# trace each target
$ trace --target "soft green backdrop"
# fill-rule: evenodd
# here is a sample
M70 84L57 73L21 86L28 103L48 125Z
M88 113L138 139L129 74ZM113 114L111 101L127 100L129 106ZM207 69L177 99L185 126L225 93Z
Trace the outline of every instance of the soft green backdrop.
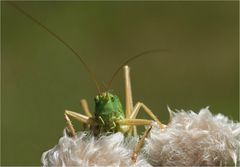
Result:
M173 109L198 110L209 105L212 113L222 113L238 121L238 43L238 11L238 1L234 2L18 2L17 4L37 18L55 32L59 34L79 52L96 74L101 82L106 82L120 63L129 57L148 49L163 48L171 50L169 54L148 55L130 63L134 101L141 101L148 105L163 122L167 123L168 119L167 104ZM80 62L73 54L44 30L10 6L6 2L2 2L1 15L2 27L2 102L1 123L2 165L40 165L41 154L55 145L62 134L65 123L63 115L65 109L81 112L79 101L83 97L89 101L90 109L94 111L93 98L97 93L93 83ZM119 73L111 88L123 100L123 80L122 73Z

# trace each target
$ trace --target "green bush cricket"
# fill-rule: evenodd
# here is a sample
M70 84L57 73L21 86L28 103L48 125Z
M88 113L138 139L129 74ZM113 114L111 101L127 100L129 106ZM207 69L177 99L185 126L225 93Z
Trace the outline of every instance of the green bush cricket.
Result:
M106 91L101 91L100 87L94 74L90 68L76 51L58 35L52 31L36 19L19 7L11 2L8 2L23 14L29 18L34 22L44 29L69 49L73 54L77 56L88 72L94 81L98 91L98 95L95 96L95 111L93 115L89 110L87 102L84 98L81 101L81 105L83 109L84 114L77 113L72 111L66 110L64 114L65 119L67 125L66 130L69 136L74 137L76 136L76 132L71 122L70 118L73 118L84 124L86 124L90 131L92 131L94 135L98 136L99 134L106 133L112 133L121 132L128 135L137 135L137 130L136 126L145 125L151 125L154 119L162 130L166 125L162 124L159 120L153 113L145 104L141 102L137 102L136 105L133 105L133 100L132 95L130 75L130 68L126 64L131 61L138 57L151 53L156 52L162 52L167 51L163 49L161 50L152 50L143 52L130 58L126 61L116 70L108 84ZM114 78L119 71L123 66L124 72L125 94L125 109L123 109L122 104L118 96L109 92L108 90ZM146 136L147 136L151 128L151 127L147 129L137 145L134 150L132 158L135 161ZM150 116L153 120L144 119L140 119L136 118L141 108L142 108L144 112Z

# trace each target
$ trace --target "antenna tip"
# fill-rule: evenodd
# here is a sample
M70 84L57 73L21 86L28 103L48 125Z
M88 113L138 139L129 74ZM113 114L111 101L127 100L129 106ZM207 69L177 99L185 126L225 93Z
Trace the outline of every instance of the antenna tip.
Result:
M129 67L130 66L126 65L122 68L127 69L129 69Z

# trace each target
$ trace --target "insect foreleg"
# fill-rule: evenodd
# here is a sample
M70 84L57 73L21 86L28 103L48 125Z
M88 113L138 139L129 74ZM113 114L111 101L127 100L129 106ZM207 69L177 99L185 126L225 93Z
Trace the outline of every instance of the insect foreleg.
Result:
M146 105L142 103L138 102L135 106L131 115L129 119L135 119L139 112L142 106L144 112L148 114L153 120L157 122L161 129L165 128L166 125L162 124L159 120Z
M115 122L113 122L113 127L112 125L111 129L115 129L117 126Z
M105 124L105 123L102 117L100 115L98 118L101 122L104 126Z

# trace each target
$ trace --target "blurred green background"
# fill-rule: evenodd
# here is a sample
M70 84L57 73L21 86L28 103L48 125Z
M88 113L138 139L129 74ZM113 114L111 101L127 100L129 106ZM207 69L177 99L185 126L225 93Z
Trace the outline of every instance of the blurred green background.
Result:
M173 109L181 109L198 111L202 108L208 106L213 113L222 113L233 119L238 121L238 106L239 94L238 81L239 76L238 65L239 61L238 56L238 35L239 15L238 2L230 2L17 2L19 6L38 19L56 33L59 34L79 52L90 67L94 70L100 81L106 83L110 78L115 69L125 60L131 56L146 50L158 48L170 49L170 53L149 55L130 62L134 102L141 101L151 108L154 113L166 124L168 120L167 104ZM41 28L5 2L1 2L2 67L2 98L1 127L2 165L40 165L41 154L55 145L62 134L65 124L63 114L65 109L82 112L78 101L84 97L88 100L91 110L94 111L94 104L93 99L97 92L94 84L78 59L58 41ZM121 71L116 78L111 88L124 101L123 76ZM147 117L143 113L140 117Z

